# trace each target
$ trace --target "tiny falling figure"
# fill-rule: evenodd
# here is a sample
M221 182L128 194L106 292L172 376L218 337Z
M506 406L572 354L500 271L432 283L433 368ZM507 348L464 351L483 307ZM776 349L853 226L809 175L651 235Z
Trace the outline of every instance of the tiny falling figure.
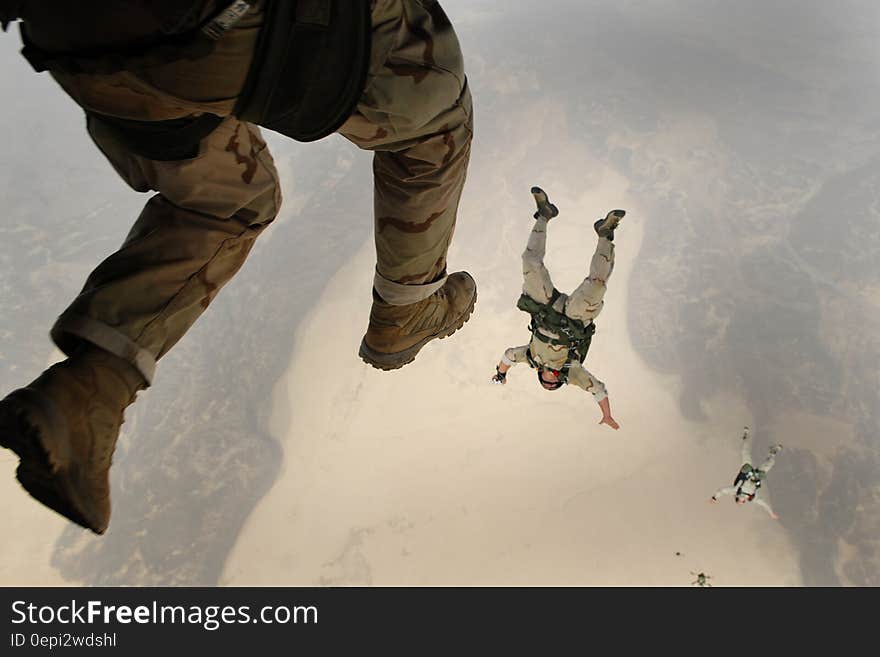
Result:
M719 497L723 495L733 494L737 505L743 505L749 502L754 502L763 508L774 520L779 517L766 500L757 498L758 491L762 486L767 474L774 465L776 455L782 448L781 444L774 445L770 448L768 456L763 463L756 468L752 464L750 430L746 425L743 432L741 452L742 465L732 486L720 488L710 498L711 503L717 502Z
M702 572L696 573L691 570L691 574L697 578L690 584L693 586L705 587L709 587L713 586L707 581L712 578L711 577Z

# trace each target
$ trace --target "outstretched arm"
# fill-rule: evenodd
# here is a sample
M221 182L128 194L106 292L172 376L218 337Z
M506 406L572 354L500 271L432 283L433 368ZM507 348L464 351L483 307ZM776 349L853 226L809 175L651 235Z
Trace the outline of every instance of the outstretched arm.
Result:
M509 369L517 363L526 360L526 352L528 345L508 348L496 368L496 374L492 377L492 381L499 384L506 384L506 374Z
M618 429L619 425L611 414L610 403L605 385L581 365L578 363L574 362L569 365L568 382L580 387L593 395L594 399L599 405L602 412L602 417L599 424L606 424L614 429Z
M773 510L771 506L765 500L756 497L753 501L760 506L766 510L770 517L774 519L778 519L779 517Z
M503 385L506 384L506 374L511 366L506 364L502 360L496 367L496 374L492 378L492 382Z
M615 430L619 429L619 425L611 415L609 398L606 395L602 400L598 402L603 414L603 416L599 423L600 424L606 424Z
M712 502L717 502L719 497L726 495L729 495L734 493L736 489L733 485L728 487L720 488L710 498Z

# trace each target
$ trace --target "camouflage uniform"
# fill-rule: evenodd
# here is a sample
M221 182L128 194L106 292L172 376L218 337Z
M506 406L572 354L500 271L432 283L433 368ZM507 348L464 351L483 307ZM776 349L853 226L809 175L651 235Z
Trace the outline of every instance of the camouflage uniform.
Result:
M597 317L603 308L607 282L614 268L614 243L605 237L599 237L597 246L591 260L589 276L569 295L561 293L552 306L559 312L588 324ZM549 302L555 288L544 262L548 219L538 216L522 256L523 270L523 293L542 304ZM519 363L529 363L526 354L529 350L535 362L554 370L560 370L569 360L568 348L563 345L552 345L533 336L528 345L507 348L501 362L509 366ZM604 384L579 363L571 361L568 372L568 383L576 385L593 394L595 401L601 401L608 396ZM554 339L560 337L548 331L543 332Z
M126 182L135 190L159 192L147 204L120 250L101 263L88 279L83 290L54 326L51 335L68 354L80 340L91 342L133 363L150 382L158 359L180 339L222 287L240 269L257 237L278 213L281 201L277 172L259 129L230 115L247 73L263 14L258 6L218 42L218 50L209 57L105 75L54 75L60 84L82 107L106 115L138 120L166 120L205 112L228 116L220 127L203 140L198 157L188 161L159 162L131 153L99 124L92 121L90 135ZM374 151L376 265L375 286L379 295L390 304L405 305L427 298L445 283L446 255L454 228L458 203L466 175L472 132L472 108L457 37L436 3L411 0L376 0L372 7L373 37L371 60L366 88L355 112L338 132L360 147ZM40 31L31 27L32 37L45 49L54 44L40 41Z
M752 464L750 428L746 427L742 438L741 455L742 465L737 477L738 483L733 486L719 488L712 496L712 501L717 501L718 497L726 495L734 495L738 497L742 495L752 496L750 501L762 507L772 517L777 517L769 503L757 496L759 491L755 477L762 481L761 490L766 487L762 480L775 464L775 455L781 450L781 445L775 445L771 447L768 455L764 462L755 469Z
M232 113L250 70L264 17L263 2L256 2L242 20L221 37L208 57L163 59L131 58L123 71L50 69L60 86L88 112L117 120L152 122L214 115L223 119L198 145L198 152L187 160L159 161L134 152L107 119L90 117L89 134L122 178L137 192L155 191L120 248L93 271L80 294L57 320L50 334L69 358L51 367L34 382L0 400L0 444L19 454L18 478L32 496L77 523L102 534L110 519L109 469L125 407L152 381L157 361L173 347L245 261L258 236L273 221L281 205L280 185L273 160L257 126L239 120ZM354 112L338 132L360 147L374 151L376 264L374 305L360 354L375 366L390 370L410 362L426 341L452 333L468 319L477 295L472 277L461 271L446 276L446 258L468 163L472 131L472 108L457 38L440 5L429 0L375 0L371 3L372 48L365 88ZM20 6L29 41L50 54L126 47L162 30L149 8L158 3L49 0ZM224 3L205 1L201 18L210 18Z
M385 300L397 306L423 300L442 286L446 267L446 254L454 229L459 200L466 175L472 135L472 106L457 38L435 2L401 2L397 0L377 0L373 10L373 53L367 88L355 112L338 132L361 148L375 151L374 168L375 181L374 204L376 250L378 258L375 287Z

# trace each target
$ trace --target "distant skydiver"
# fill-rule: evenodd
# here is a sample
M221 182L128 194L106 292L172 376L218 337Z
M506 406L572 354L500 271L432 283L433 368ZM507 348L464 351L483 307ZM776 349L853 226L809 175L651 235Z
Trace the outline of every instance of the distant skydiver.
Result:
M560 292L555 288L544 262L548 221L560 214L542 189L534 186L531 190L537 204L537 210L534 215L535 223L523 255L523 292L516 306L530 315L532 336L528 345L507 348L492 379L495 383L505 384L508 370L517 363L526 363L537 371L539 383L547 390L557 390L569 382L593 394L602 411L601 423L618 430L619 425L612 416L605 385L582 366L595 331L594 319L601 312L608 279L614 269L614 230L625 214L625 210L613 210L593 224L598 237L598 244L591 261L589 275L570 296Z
M714 493L710 499L713 503L718 501L718 497L734 493L736 504L743 504L750 502L754 502L766 510L769 515L775 520L779 517L767 502L756 497L765 477L775 463L775 456L782 448L782 444L777 444L771 447L767 458L757 469L751 465L751 443L749 427L745 426L742 438L742 447L741 456L743 464L732 486L721 488Z
M81 526L103 534L111 518L109 469L126 407L152 383L157 363L184 335L244 263L256 240L278 214L281 202L280 178L258 124L304 142L337 132L360 148L373 152L374 190L372 209L377 257L369 322L359 350L360 358L380 370L394 370L412 362L427 343L454 333L468 320L476 299L476 284L468 272L447 272L447 251L452 239L472 143L472 104L457 36L439 2L416 0L286 1L138 0L116 3L93 0L0 0L0 27L20 18L25 57L37 71L47 71L86 113L88 134L120 175L137 192L154 192L122 245L92 272L80 293L51 329L51 337L67 357L0 402L0 444L19 455L18 480L34 498ZM10 127L6 140L31 138Z
M696 578L691 584L692 586L707 587L713 587L708 581L711 577L701 572L697 573L691 571L692 575L696 576Z

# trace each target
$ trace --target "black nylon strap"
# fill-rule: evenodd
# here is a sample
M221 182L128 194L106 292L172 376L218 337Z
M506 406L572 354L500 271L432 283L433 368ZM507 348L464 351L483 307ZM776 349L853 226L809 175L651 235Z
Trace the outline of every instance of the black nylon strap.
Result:
M199 153L200 142L214 130L223 121L223 117L210 114L163 121L134 121L87 112L87 119L90 125L94 122L98 123L131 152L154 161L177 161L195 158Z
M573 342L572 340L565 338L556 339L541 333L534 319L529 329L533 332L534 337L541 341L554 346L571 346Z
M80 74L109 75L123 71L159 65L182 59L197 59L208 55L214 50L214 41L197 33L164 36L161 42L129 49L109 50L69 53L52 53L40 48L27 35L24 23L21 28L21 36L24 46L21 52L37 73L54 70L73 75Z
M250 75L233 113L240 118L301 141L317 140L337 130L351 114L363 91L369 64L371 35L370 6L368 0L266 0L266 27L261 31Z
M191 25L193 9L178 18L176 28L183 32L163 34L153 41L128 48L100 49L85 51L55 53L44 50L35 44L28 36L24 25L21 26L21 36L24 46L22 54L36 71L56 70L69 74L112 74L125 70L133 70L164 64L183 59L199 59L209 55L214 49L214 43L250 9L251 3L241 1L223 5L218 12L202 24Z

